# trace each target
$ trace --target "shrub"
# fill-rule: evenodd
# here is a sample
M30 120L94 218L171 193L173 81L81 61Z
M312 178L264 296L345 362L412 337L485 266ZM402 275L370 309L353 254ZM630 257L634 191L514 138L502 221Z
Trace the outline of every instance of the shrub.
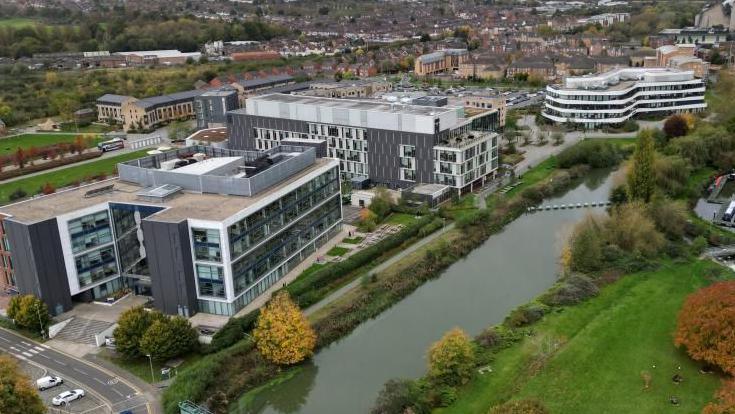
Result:
M491 349L496 348L503 348L508 346L513 343L517 342L523 335L517 330L511 329L501 325L488 328L484 330L474 339L477 344L482 347Z
M540 303L529 303L521 306L513 310L505 320L505 324L510 327L516 328L526 326L534 323L542 319L544 315L548 310L548 307Z
M655 224L648 216L643 205L635 203L615 207L612 211L610 218L607 222L606 233L610 243L614 244L626 252L635 253L639 253L647 257L651 257L659 253L664 245L664 237L656 228Z
M557 157L558 166L562 168L569 168L575 165L586 164L594 168L611 167L616 165L621 162L625 155L619 147L609 142L598 140L586 140L561 152Z
M551 306L573 305L595 296L599 293L599 289L595 283L587 276L580 274L572 274L543 295L539 300L545 304Z
M410 410L416 414L428 412L428 408L421 391L415 382L407 379L392 379L387 381L379 393L375 403L371 410L371 414L403 414Z
M687 188L687 183L691 169L688 161L678 155L668 156L661 156L659 155L655 157L653 168L653 173L655 177L655 181L656 187L671 197L677 197L682 196Z
M146 330L140 340L139 348L142 354L150 355L154 359L161 361L165 361L175 357L183 355L195 349L198 344L198 334L187 319L179 316L171 317L167 317L156 319Z
M702 254L707 247L708 245L706 238L702 236L698 236L692 241L691 248L693 254L698 256Z
M687 122L684 117L678 114L674 114L665 120L663 127L663 130L667 137L671 138L684 136L688 133L689 129Z
M8 197L10 201L13 201L21 199L26 197L27 195L26 191L20 188L18 188L12 192Z
M472 376L474 372L475 360L475 354L473 345L467 335L460 328L454 328L445 334L440 340L436 342L430 347L428 355L429 370L428 371L428 377L435 385L450 386L454 386L466 383Z
M533 400L513 400L494 407L490 410L488 414L548 414L549 412L540 402Z
M670 240L679 240L683 237L686 224L688 217L688 211L684 202L665 199L656 199L647 206L647 211L649 216L654 223L657 229L667 236Z
M257 309L244 316L230 318L226 324L218 331L213 336L212 341L206 349L207 352L211 353L216 352L229 347L246 337L246 333L250 332L254 327L260 311Z
M713 284L707 287L703 288L687 297L680 311L678 316L674 342L677 347L684 346L690 356L694 359L718 366L724 371L735 376L735 281L727 281Z
M603 227L607 221L604 217L588 216L586 219L576 225L571 237L570 248L570 269L574 271L591 272L598 270L602 267L602 249L604 244Z

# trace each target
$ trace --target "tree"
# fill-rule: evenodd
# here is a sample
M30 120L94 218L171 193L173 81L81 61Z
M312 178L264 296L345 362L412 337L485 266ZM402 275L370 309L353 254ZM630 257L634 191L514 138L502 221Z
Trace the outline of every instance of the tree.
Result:
M174 121L169 125L167 129L169 137L169 139L174 140L180 140L186 138L189 131L189 129L186 122L180 121Z
M428 376L436 385L454 386L466 383L472 376L475 364L475 356L474 347L467 334L459 328L454 328L446 333L440 340L436 342L430 347L428 357L429 368L428 372Z
M27 158L25 151L21 148L19 147L14 154L13 159L14 157L14 161L18 168L24 168Z
M16 361L9 356L5 355L0 355L0 413L7 414L42 414L46 412L46 408L37 391L31 385L31 380L20 369Z
M268 360L277 364L288 365L297 363L312 355L316 344L316 334L298 307L291 299L287 292L283 291L276 294L261 311L253 331L253 335L256 345L262 356Z
M533 400L512 400L492 408L489 412L489 414L548 414L549 412L540 402Z
M206 405L213 414L227 414L229 411L229 400L224 392L220 391L216 391L206 400Z
M557 131L555 131L552 135L553 145L558 146L564 143L564 136L561 132Z
M385 187L378 187L375 191L375 195L371 200L369 208L378 218L383 219L389 215L394 204L392 199L388 191Z
M112 334L115 339L117 351L128 358L132 358L139 357L143 355L140 348L140 343L147 329L153 325L158 320L165 318L159 311L147 311L141 306L125 310L118 319L118 325Z
M647 129L639 133L631 167L627 177L629 200L639 200L645 202L650 201L655 188L655 180L653 168L654 158L654 143L652 131Z
M689 355L694 359L718 366L724 371L735 376L735 281L726 281L713 284L701 289L687 297L680 311L678 316L674 342L677 347L685 347Z
M8 305L7 314L9 318L13 319L18 326L25 328L34 332L46 332L50 324L51 318L49 314L47 305L40 299L33 295L21 295L12 297Z
M684 117L678 114L674 114L667 118L663 126L663 130L668 138L673 138L683 136L687 134L689 130L689 125L688 127L687 121Z
M198 335L196 331L191 325L188 320L179 316L176 316L171 318L165 317L155 320L145 331L140 340L139 346L141 354L151 355L152 358L160 361L164 361L187 353L194 349L197 343L197 339Z
M410 410L413 412L422 412L427 411L427 404L423 397L422 392L414 381L403 379L391 379L386 382L383 388L379 393L375 403L370 414L403 414Z
M711 402L704 407L702 414L730 414L735 413L735 379L723 380L721 388L716 391L715 396L716 400L715 402Z

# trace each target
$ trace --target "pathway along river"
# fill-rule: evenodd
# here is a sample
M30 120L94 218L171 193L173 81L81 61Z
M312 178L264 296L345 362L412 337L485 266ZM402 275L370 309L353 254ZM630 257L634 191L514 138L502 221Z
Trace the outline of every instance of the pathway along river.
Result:
M316 414L368 413L384 383L391 378L415 378L424 374L426 369L426 349L449 329L459 326L473 337L486 327L501 322L512 309L533 299L552 285L557 277L559 254L574 224L592 211L601 212L601 207L545 211L524 215L506 227L504 231L491 237L464 259L449 267L440 278L430 281L375 319L365 322L346 337L319 352L307 366L290 379L261 391L244 407L233 409L234 413L263 414L286 413ZM562 196L547 200L543 204L572 204L607 200L612 180L608 170L591 171L586 179Z

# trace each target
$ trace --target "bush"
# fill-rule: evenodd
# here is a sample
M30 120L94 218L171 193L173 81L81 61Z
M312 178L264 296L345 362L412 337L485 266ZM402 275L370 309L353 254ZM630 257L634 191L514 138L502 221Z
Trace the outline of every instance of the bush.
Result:
M392 379L387 381L379 393L375 403L371 410L371 414L404 414L409 410L417 414L429 412L429 407L424 399L421 391L415 382L407 379Z
M549 412L540 402L533 400L513 400L494 407L490 410L488 414L548 414Z
M707 247L708 245L706 238L702 236L698 236L692 241L691 248L692 253L697 256L701 255Z
M735 281L727 281L713 284L707 287L703 288L687 297L678 315L674 344L678 347L683 346L693 359L705 362L719 367L730 375L735 375L735 355L732 348L735 343L735 288Z
M589 216L586 219L576 225L571 237L570 244L570 259L569 263L571 271L592 272L602 269L602 251L605 239L603 233L604 226L607 220L603 217Z
M517 328L533 324L543 318L544 314L548 312L548 308L546 305L539 303L530 303L521 306L513 310L505 320L504 324L513 328Z
M160 361L165 361L185 354L190 352L196 348L198 344L198 334L187 319L179 316L158 318L147 328L140 340L139 348L142 354L150 355L154 359Z
M684 136L689 132L689 127L684 117L678 114L674 114L665 120L663 127L663 130L667 137L672 138Z
M715 393L716 401L706 405L701 414L731 414L735 412L735 379L730 379L728 380L724 380L720 389Z
M678 155L666 156L657 155L654 161L653 168L656 187L662 191L667 195L673 197L679 197L685 194L691 169L688 161Z
M118 325L113 332L113 336L115 340L117 352L128 358L132 358L139 357L144 355L140 347L141 340L149 327L151 327L155 322L166 318L166 316L157 311L147 311L141 306L125 310L118 319Z
M644 205L633 203L613 208L610 218L607 223L606 233L610 243L614 244L623 250L630 253L639 253L645 257L652 257L659 253L664 246L664 237L657 229L655 225L646 213Z
M8 197L10 201L13 201L21 199L26 197L27 196L27 192L20 188L18 188L12 192Z
M241 340L246 338L245 334L251 331L254 327L260 311L257 309L244 316L230 318L226 324L213 336L212 341L206 349L206 352L211 353L217 352L233 345Z
M658 230L667 236L670 240L679 240L683 237L688 217L688 211L684 202L665 199L654 199L647 207L648 214Z
M560 306L577 304L597 295L600 292L598 286L587 276L580 274L572 274L559 283L543 295L539 300L543 303L550 306Z
M497 349L506 347L513 343L517 342L522 336L518 330L510 329L501 325L488 328L482 331L474 340L480 347L491 349Z
M624 158L625 154L619 147L609 142L598 140L587 140L564 150L557 157L558 167L567 168L581 164L586 164L594 168L611 167L620 163Z

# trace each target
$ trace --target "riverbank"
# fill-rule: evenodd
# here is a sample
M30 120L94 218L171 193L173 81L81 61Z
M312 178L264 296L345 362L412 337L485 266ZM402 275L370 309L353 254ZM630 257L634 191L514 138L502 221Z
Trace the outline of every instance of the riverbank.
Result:
M693 260L682 263L666 262L657 270L628 275L602 289L598 296L575 306L561 308L527 330L528 336L517 343L498 352L490 365L494 371L478 376L459 393L458 400L450 407L436 410L436 414L486 414L491 406L513 399L533 399L541 401L553 413L609 412L614 407L615 412L657 413L671 409L670 396L676 396L681 404L675 409L685 412L698 412L712 397L720 382L718 374L699 374L700 365L689 359L685 352L674 347L671 336L676 323L676 316L685 297L700 288L720 279L733 277L732 272L709 261ZM649 390L643 390L642 372L651 373L651 386ZM681 384L674 383L671 378L677 373L685 378Z

